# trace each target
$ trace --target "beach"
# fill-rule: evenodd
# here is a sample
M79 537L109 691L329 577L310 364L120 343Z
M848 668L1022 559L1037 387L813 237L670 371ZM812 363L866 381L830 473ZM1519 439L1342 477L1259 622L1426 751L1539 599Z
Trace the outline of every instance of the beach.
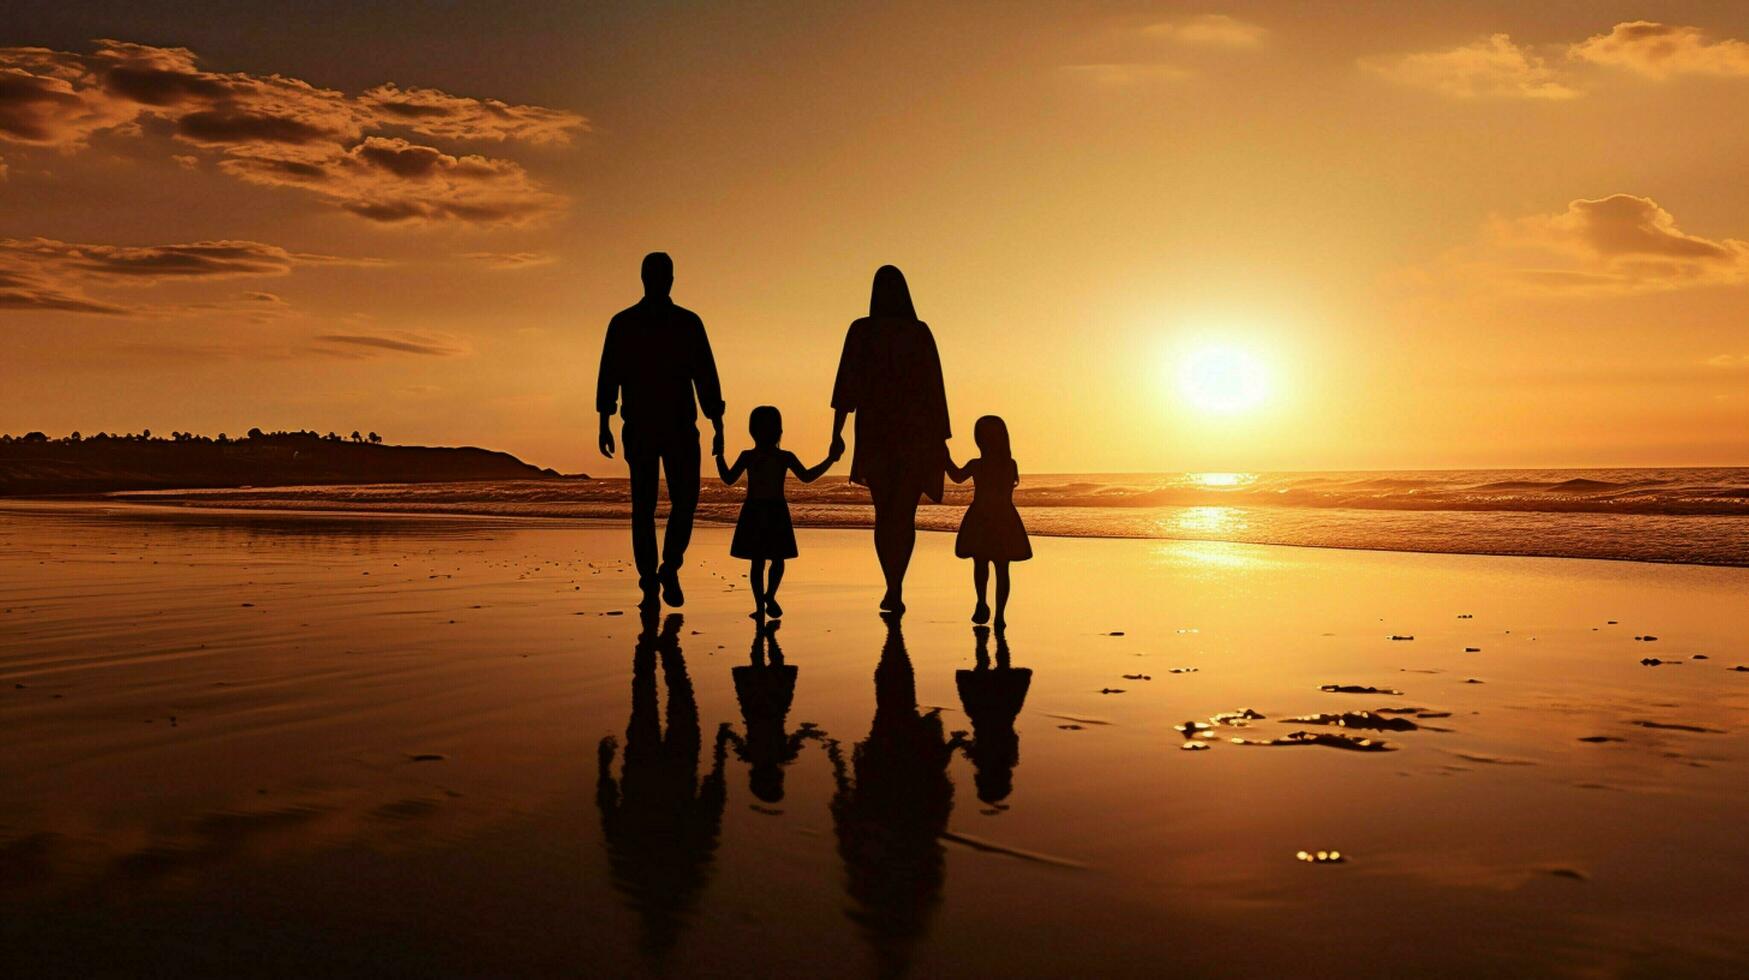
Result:
M1748 836L1749 650L1749 568L1580 559L1401 553L1200 541L1034 537L1035 559L1017 566L1005 643L972 631L970 572L945 533L921 533L900 628L875 615L880 577L864 530L801 528L775 639L793 673L793 701L778 720L781 796L751 758L770 748L771 703L744 671L756 641L743 565L727 557L729 529L701 526L692 541L679 620L640 621L625 529L602 521L426 514L242 511L131 504L0 503L0 945L15 975L1005 975L1606 976L1742 976L1749 968Z

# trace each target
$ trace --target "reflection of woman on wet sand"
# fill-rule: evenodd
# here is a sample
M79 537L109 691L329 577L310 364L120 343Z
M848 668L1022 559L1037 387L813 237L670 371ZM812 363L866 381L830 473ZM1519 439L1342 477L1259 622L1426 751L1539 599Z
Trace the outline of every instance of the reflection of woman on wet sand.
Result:
M1032 675L1029 668L1013 668L1004 632L996 632L997 648L995 666L992 670L988 647L990 631L987 627L975 627L976 653L975 669L956 671L956 683L962 705L972 724L971 739L965 740L962 733L955 732L955 741L973 764L979 800L989 804L999 804L1009 796L1013 787L1013 771L1019 760L1019 742L1014 723L1024 704Z
M698 769L702 738L693 690L678 643L681 616L670 614L657 636L653 614L646 618L634 652L631 711L620 778L615 781L611 769L617 742L610 736L602 739L598 752L597 800L614 883L643 918L645 951L660 954L671 947L705 883L717 844L725 802L724 769L726 751L723 736L718 733L711 772L700 783ZM664 734L658 709L656 667L659 658L667 691L667 729Z
M803 723L795 734L787 733L785 722L792 703L798 670L795 666L786 664L776 636L780 623L773 622L756 630L749 664L733 667L732 674L746 734L744 739L725 727L725 735L734 745L739 759L750 764L750 789L755 797L766 803L779 803L784 797L784 767L796 759L806 741L822 734L810 723Z
M938 836L945 830L952 807L953 788L946 771L951 752L937 709L918 713L913 670L896 619L889 619L887 639L875 672L876 710L869 736L854 747L848 771L839 743L827 741L837 784L831 808L846 877L846 888L854 904L850 914L874 946L884 976L903 972L911 945L924 933L945 881L945 858Z

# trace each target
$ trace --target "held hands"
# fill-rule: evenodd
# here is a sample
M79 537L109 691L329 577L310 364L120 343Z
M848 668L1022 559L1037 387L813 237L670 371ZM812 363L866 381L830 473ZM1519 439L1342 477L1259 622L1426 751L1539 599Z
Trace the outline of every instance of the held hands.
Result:
M724 435L721 418L713 420L714 428L714 433L712 441L712 456L721 458L724 454Z
M845 451L846 445L841 433L834 433L830 446L828 455L831 460L835 462L843 457Z

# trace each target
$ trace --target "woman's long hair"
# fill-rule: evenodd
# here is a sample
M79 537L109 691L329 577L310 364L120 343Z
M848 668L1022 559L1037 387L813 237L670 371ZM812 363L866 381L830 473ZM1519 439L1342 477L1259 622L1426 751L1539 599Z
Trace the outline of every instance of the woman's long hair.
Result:
M907 284L902 272L894 265L882 265L874 275L869 311L869 317L887 317L913 320L917 318Z

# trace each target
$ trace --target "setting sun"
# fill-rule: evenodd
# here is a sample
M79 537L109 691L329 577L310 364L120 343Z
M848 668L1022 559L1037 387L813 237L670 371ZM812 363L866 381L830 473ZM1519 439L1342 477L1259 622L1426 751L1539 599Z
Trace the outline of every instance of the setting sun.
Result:
M1180 362L1178 373L1179 390L1183 398L1199 411L1211 414L1233 415L1255 408L1268 399L1270 392L1269 372L1263 363L1248 351L1231 346L1211 346L1194 350Z

